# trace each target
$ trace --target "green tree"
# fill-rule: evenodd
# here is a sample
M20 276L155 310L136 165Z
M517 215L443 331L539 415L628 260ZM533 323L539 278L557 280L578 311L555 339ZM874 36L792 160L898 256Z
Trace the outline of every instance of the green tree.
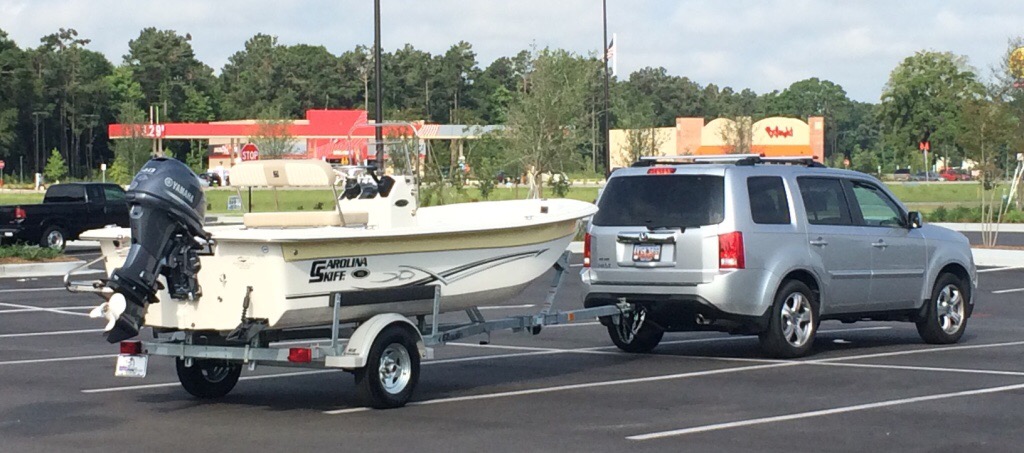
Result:
M524 93L513 102L509 109L507 129L505 133L510 145L510 150L536 183L537 195L542 196L541 174L562 172L578 163L580 155L577 151L584 146L589 138L589 128L591 124L590 88L596 75L592 61L566 51L544 49L534 54L532 69L527 75Z
M114 144L114 154L115 158L110 173L112 180L122 184L127 182L149 159L152 153L152 140L145 137L144 132L144 127L146 123L146 114L133 104L127 102L119 105L118 123L125 126L128 137L117 139ZM127 180L120 180L114 177L122 174L128 176Z
M58 182L68 175L67 163L57 148L53 148L44 169L44 174L47 180L51 182Z
M28 61L26 53L16 45L14 41L10 40L6 32L0 29L0 157L9 158L26 155L26 150L32 149L33 143L19 133L20 127L25 125L23 119L30 106L32 91L31 73L28 68Z
M962 105L965 100L976 98L984 91L973 69L968 66L966 58L946 52L921 51L903 60L892 72L883 90L878 113L878 120L881 126L883 143L886 148L894 150L898 164L908 164L917 153L918 142L926 138L931 141L933 149L957 143L957 135L962 127Z
M256 133L247 139L258 147L261 158L276 159L295 152L297 140L288 133L289 120L283 119L279 113L269 110L262 113L257 121Z

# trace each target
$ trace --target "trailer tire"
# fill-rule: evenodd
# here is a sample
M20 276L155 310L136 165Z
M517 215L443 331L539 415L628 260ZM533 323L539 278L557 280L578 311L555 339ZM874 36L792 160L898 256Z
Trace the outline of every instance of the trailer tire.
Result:
M663 338L664 330L650 322L646 319L647 313L646 309L640 305L634 305L630 314L621 316L617 325L609 319L606 325L611 340L620 350L631 353L647 353L653 350Z
M366 366L355 371L355 381L359 398L365 405L379 409L385 409L401 407L407 403L418 381L420 369L420 358L417 346L417 338L408 326L392 324L381 331L376 337L370 349Z
M191 367L185 367L185 359L176 358L176 369L179 380L185 390L197 398L208 399L220 398L228 394L238 382L241 371L241 365L217 360L204 360L194 359Z

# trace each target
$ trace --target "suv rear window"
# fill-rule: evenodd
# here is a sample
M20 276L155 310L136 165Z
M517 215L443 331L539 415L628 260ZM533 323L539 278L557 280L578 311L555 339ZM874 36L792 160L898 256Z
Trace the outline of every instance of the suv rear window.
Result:
M641 175L612 178L600 197L599 210L593 220L593 225L606 226L690 227L721 223L724 217L724 178L720 176L702 175Z

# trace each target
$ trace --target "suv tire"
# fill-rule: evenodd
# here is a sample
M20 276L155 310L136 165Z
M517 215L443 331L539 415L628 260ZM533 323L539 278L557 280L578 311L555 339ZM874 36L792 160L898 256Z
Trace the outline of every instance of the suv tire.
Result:
M950 344L958 342L964 332L967 323L966 310L966 300L963 280L951 273L943 273L938 278L932 292L931 298L927 301L924 318L915 323L919 334L924 341L931 344Z
M818 302L815 294L804 282L797 280L788 280L783 283L777 293L770 312L770 316L767 330L759 335L762 348L771 356L779 358L793 358L806 355L812 348L818 325Z
M623 351L633 353L648 353L660 343L665 331L646 320L646 311L641 305L634 305L630 315L620 317L618 325L610 320L606 324L610 338L615 345Z

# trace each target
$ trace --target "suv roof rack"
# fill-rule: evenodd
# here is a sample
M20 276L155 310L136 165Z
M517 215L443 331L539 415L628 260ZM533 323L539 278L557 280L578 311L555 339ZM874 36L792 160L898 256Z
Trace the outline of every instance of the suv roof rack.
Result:
M632 164L632 167L648 167L660 164L679 164L734 163L738 165L775 164L804 165L810 167L824 167L824 165L818 162L811 156L766 157L759 154L725 154L723 155L687 155L665 156L642 156L639 160Z

